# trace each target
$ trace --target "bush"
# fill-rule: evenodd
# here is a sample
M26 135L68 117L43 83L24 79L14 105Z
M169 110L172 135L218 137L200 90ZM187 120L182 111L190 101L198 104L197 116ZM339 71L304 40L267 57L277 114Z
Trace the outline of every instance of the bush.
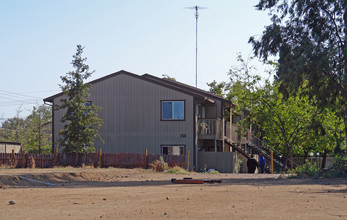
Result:
M347 175L347 160L346 156L345 158L337 156L334 160L334 164L333 167L323 172L324 177L346 177Z
M161 160L158 160L154 161L155 162L149 164L149 165L151 168L152 169L158 172L163 172L163 171L168 169L169 165L168 167L168 164Z
M206 172L209 174L220 174L220 172L215 170L214 171Z
M293 170L298 176L303 177L317 177L319 176L319 172L317 168L315 163L311 164L310 162L306 161L306 163L298 167Z

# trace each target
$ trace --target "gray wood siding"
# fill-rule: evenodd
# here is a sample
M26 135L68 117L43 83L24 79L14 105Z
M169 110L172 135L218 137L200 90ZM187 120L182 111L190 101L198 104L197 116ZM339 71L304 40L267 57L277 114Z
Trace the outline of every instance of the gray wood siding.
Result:
M191 156L190 160L192 165L193 145L194 145L193 114L193 97L184 93L155 84L127 74L119 74L119 75L95 83L90 91L91 95L88 101L103 108L99 115L103 119L104 123L99 132L105 143L103 144L97 141L95 145L96 149L102 148L102 152L109 153L128 152L143 153L146 147L150 153L157 154L161 154L161 145L185 145ZM161 100L185 100L185 121L161 121ZM58 131L63 128L60 119L63 113L62 111L56 111L54 115L54 138L56 143L58 136ZM55 104L61 99L58 97L54 101ZM186 137L179 137L184 133Z

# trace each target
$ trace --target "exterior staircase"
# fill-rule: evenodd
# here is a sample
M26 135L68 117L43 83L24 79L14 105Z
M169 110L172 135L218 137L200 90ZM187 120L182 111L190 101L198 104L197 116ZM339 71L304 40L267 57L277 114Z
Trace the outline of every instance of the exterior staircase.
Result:
M284 165L285 157L281 153L272 148L263 141L253 135L253 134L247 137L240 137L237 131L241 128L236 124L228 122L223 119L208 119L204 118L198 120L196 127L198 128L197 132L200 140L215 140L215 149L216 147L216 140L222 141L230 146L248 159L250 158L251 154L259 154L261 151L266 161L266 171L270 172L271 151L273 151L273 161L275 170L283 170L287 167L291 167L291 161L287 159L287 166ZM299 165L293 163L294 167Z
M282 170L286 169L285 168L284 160L284 156L279 152L272 148L267 145L262 141L258 138L253 136L247 142L247 144L243 145L235 143L229 138L225 136L225 142L231 146L231 147L244 156L248 159L249 159L252 153L254 154L258 154L262 151L264 158L265 156L266 164L266 172L271 172L271 163L270 165L271 157L271 149L273 152L273 158L274 168L278 168ZM290 160L288 160L287 168L288 167L290 167ZM294 166L297 166L297 163L293 163Z

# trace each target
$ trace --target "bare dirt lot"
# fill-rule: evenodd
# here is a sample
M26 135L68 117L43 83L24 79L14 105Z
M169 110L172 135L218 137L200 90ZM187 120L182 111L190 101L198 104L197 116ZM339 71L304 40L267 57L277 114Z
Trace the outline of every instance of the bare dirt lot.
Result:
M205 174L175 175L164 173L155 173L149 170L133 169L93 169L71 168L58 168L56 169L0 169L0 219L347 219L347 179L310 179L288 178L278 175L262 174ZM206 184L171 184L171 178L183 179L185 177L191 177L195 179L222 179L222 183ZM33 182L27 179L43 181L45 183ZM8 203L13 200L14 206ZM54 186L43 183L55 184Z

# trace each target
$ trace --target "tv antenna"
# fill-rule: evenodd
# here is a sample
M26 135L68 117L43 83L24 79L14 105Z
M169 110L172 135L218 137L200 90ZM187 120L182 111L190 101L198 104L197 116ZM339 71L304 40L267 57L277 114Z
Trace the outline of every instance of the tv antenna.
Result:
M197 82L198 66L198 55L197 57L198 53L198 24L199 10L203 9L207 9L206 7L194 6L192 7L186 7L186 9L191 9L195 10L196 26L196 64L195 62L196 68L196 89L197 87Z

